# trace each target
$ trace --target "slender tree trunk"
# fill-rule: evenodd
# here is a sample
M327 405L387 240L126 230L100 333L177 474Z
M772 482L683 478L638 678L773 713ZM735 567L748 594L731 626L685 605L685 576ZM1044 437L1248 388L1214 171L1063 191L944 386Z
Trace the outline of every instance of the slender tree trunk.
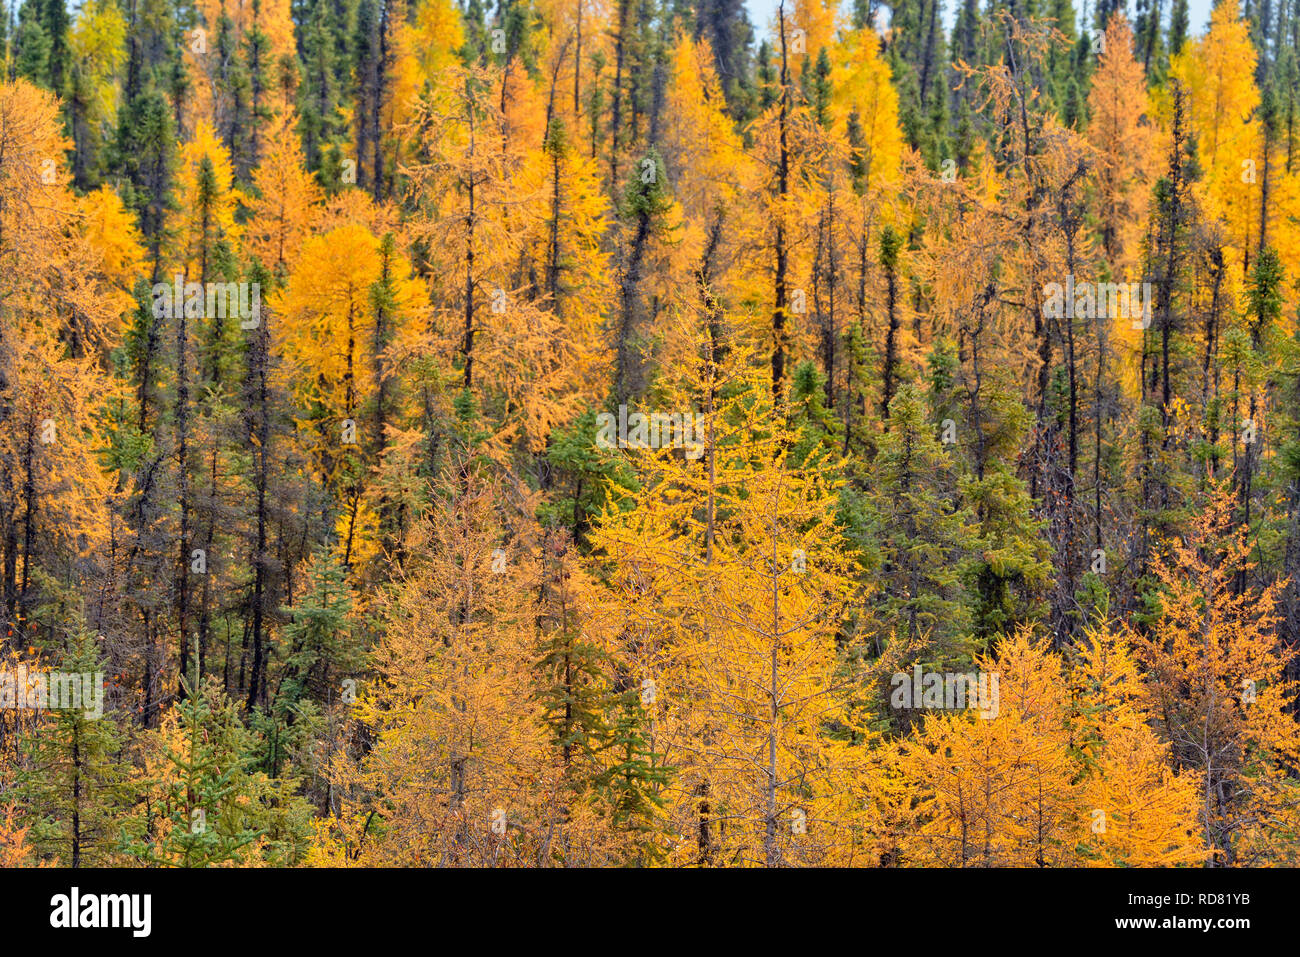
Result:
M780 84L781 90L778 118L779 143L777 196L779 207L776 219L775 246L775 267L773 325L773 350L771 364L774 402L780 403L784 391L787 337L787 286L788 252L785 225L785 203L789 188L789 174L788 116L790 107L787 39L783 0L781 0L778 11L781 58Z
M889 406L894 396L898 355L897 339L901 324L897 309L897 290L896 267L888 264L886 270L887 295L886 300L888 322L882 379L881 416L886 423L889 418Z
M177 590L179 668L178 685L178 697L183 700L186 695L184 681L189 666L189 579L191 570L190 541L190 504L188 442L189 397L187 325L185 310L183 304L176 310L176 346L177 380L176 417L180 523L179 560Z
M625 38L627 26L629 0L618 0L618 27L615 42L615 72L610 119L610 127L611 137L609 159L611 190L617 191L619 180L619 152L622 117L621 112L622 106L623 78L626 50Z

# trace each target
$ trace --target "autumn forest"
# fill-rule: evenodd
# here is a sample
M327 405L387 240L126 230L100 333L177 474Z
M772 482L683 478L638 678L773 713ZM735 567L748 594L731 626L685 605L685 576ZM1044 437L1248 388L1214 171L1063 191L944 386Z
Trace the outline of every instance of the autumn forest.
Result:
M5 0L0 19L0 867L1240 867L1300 866L1300 0L1218 0L1211 11L1160 0L783 0L761 13L737 0L79 0Z

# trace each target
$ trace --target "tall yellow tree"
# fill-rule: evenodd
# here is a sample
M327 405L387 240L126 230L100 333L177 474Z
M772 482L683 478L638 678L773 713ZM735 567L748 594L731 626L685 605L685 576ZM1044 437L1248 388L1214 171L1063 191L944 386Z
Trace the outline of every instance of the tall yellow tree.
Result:
M1276 582L1260 590L1237 588L1238 575L1251 565L1251 548L1233 528L1231 492L1215 488L1185 540L1169 542L1167 553L1152 564L1158 584L1158 614L1148 633L1134 637L1137 656L1151 678L1152 711L1162 738L1171 744L1176 766L1197 776L1198 825L1217 862L1226 865L1293 861L1300 806L1300 789L1290 771L1300 758L1292 709L1297 689L1285 670L1297 652L1281 644L1275 627L1280 584Z
M927 712L918 733L899 747L899 766L908 789L918 795L913 832L899 841L905 862L934 866L1062 866L1072 863L1079 825L1061 661L1044 642L1023 631L1002 638L996 654L976 661L987 698L978 702L985 707Z
M1082 863L1106 866L1167 866L1204 862L1207 853L1197 819L1198 787L1194 773L1174 771L1170 745L1156 736L1149 707L1151 700L1130 647L1131 635L1123 628L1095 627L1086 633L1072 661L1071 680L1075 697L1074 737L1084 768L1079 797L1085 825L1079 847Z
M1090 121L1085 135L1097 152L1097 208L1101 221L1102 246L1113 274L1118 277L1131 275L1137 259L1150 186L1152 155L1152 134L1147 115L1149 111L1144 73L1132 53L1132 35L1127 20L1117 12L1106 26L1105 42L1088 98Z
M530 513L535 503L527 491L477 473L466 461L437 490L439 497L405 544L407 559L376 607L384 631L373 652L376 680L360 688L354 715L373 737L374 746L358 760L340 754L331 773L342 802L338 818L321 831L321 853L372 865L533 865L549 859L548 842L563 818L556 768L549 763L540 704L529 694L533 667L531 594L537 585L537 540Z
M1191 123L1196 140L1198 158L1204 172L1198 187L1208 213L1225 221L1233 258L1244 276L1258 251L1260 201L1258 195L1264 170L1258 147L1260 93L1255 83L1256 51L1250 37L1250 26L1240 15L1237 0L1225 0L1214 7L1208 34L1171 59L1171 76L1187 93Z
M343 565L353 565L355 546L365 545L364 559L376 545L368 535L358 539L358 530L375 525L363 510L367 476L384 444L382 410L374 403L390 373L386 360L387 343L403 319L423 307L424 286L410 276L410 266L403 257L361 225L352 222L306 241L284 288L273 297L272 306L277 317L276 348L283 360L279 371L303 412L307 448L323 484L333 492L338 509L337 528Z
M843 612L854 596L853 559L834 522L835 463L816 453L804 458L794 452L792 427L772 404L766 385L750 371L738 377L732 397L701 419L689 441L654 441L634 455L642 485L631 510L608 512L592 543L612 566L612 599L623 611L622 654L656 702L656 745L677 770L668 799L678 862L768 866L834 860L851 840L854 809L842 799L857 755L849 745L850 692L859 678L843 668L837 647L854 636L842 634ZM691 415L680 394L678 420Z
M117 338L125 294L105 281L106 257L81 229L81 207L70 189L62 159L65 143L54 97L23 81L0 84L0 302L0 469L0 595L9 623L24 620L41 566L59 556L90 556L102 547L110 532L106 509L110 501L110 479L99 461L98 416L110 390L100 359Z
M323 194L314 176L305 169L294 113L286 112L274 120L268 132L266 153L252 174L255 197L250 200L251 218L245 234L245 242L250 251L270 268L282 272L292 264L310 232L316 207L320 204Z

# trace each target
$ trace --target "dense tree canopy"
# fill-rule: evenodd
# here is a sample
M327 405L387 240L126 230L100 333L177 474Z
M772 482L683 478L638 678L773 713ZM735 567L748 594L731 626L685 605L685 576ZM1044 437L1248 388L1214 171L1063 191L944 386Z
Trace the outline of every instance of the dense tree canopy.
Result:
M960 2L949 21L939 0L783 0L770 22L752 23L739 0L200 0L15 0L0 26L0 774L0 865L1210 866L1300 864L1300 2L1218 2L1203 29L1157 4L1103 4L1083 23L1071 2ZM54 694L71 675L104 692L100 708Z

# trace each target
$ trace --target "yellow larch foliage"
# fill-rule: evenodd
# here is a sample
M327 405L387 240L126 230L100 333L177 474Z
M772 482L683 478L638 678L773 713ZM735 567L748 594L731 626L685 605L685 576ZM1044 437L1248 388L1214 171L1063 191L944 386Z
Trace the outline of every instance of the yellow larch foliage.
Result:
M285 360L283 375L305 408L318 408L323 416L317 420L323 450L340 442L337 432L343 420L353 419L373 390L376 356L374 345L376 312L372 291L381 274L380 240L359 224L340 227L307 240L284 288L271 301L279 319L276 346ZM409 264L399 256L392 269L398 314L423 302L423 285L409 277Z
M26 839L30 827L21 827L16 816L16 809L12 804L3 808L3 814L0 818L0 868L12 868L37 866L33 858L33 851Z
M1168 744L1161 741L1152 729L1148 694L1130 647L1130 636L1125 630L1097 627L1087 631L1074 658L1071 679L1075 695L1075 742L1085 766L1079 796L1087 827L1080 848L1081 864L1105 866L1167 866L1202 863L1207 856L1195 816L1198 798L1195 774L1175 772Z
M673 192L688 217L696 221L696 229L702 229L707 215L716 207L728 211L746 188L753 188L752 172L734 123L726 114L722 90L714 64L715 58L707 40L694 41L686 36L681 36L672 53L670 82L666 91L663 125L663 150L672 162Z
M1195 188L1208 214L1224 221L1233 263L1244 272L1258 251L1260 197L1263 169L1258 116L1260 95L1254 79L1257 58L1248 23L1240 17L1238 0L1225 0L1214 7L1208 34L1171 59L1171 77L1186 90L1191 125L1196 139L1198 160L1204 175ZM1170 98L1166 91L1163 105L1167 125Z
M661 147L673 197L681 211L680 229L669 237L674 279L663 288L681 322L662 322L662 355L667 366L677 368L695 352L694 334L707 322L716 323L725 315L727 325L734 325L755 277L737 268L738 245L758 228L752 196L760 183L761 172L746 150L732 120L728 117L713 54L707 40L694 41L682 35L673 53L671 79L666 91Z
M269 268L280 270L291 267L303 243L310 234L323 194L313 174L306 170L303 163L300 139L296 131L297 116L292 112L286 112L276 119L268 132L265 152L260 164L253 172L254 197L249 200L251 216L244 235L245 245Z
M831 732L836 721L848 715L851 679L837 670L836 639L842 612L857 589L833 513L834 463L819 455L801 462L790 453L790 427L772 407L762 378L751 373L736 380L738 394L715 412L700 414L693 439L633 453L641 484L631 510L607 512L592 540L600 555L612 563L610 599L626 622L620 641L632 676L655 684L655 743L677 769L666 796L674 862L754 866L847 860L862 809L843 785L863 756ZM677 394L683 416L690 406ZM629 432L629 444L646 438Z
M898 96L893 84L889 65L881 58L879 37L873 29L865 28L847 33L843 41L832 48L832 109L838 135L845 137L850 115L855 115L863 134L863 162L867 188L872 189L893 181L899 175L904 149L903 138L898 119Z
M217 138L210 123L200 122L193 138L181 146L177 173L178 221L183 263L188 273L198 279L206 264L203 257L210 257L213 243L222 236L237 238L242 230L235 217L240 196L234 185L233 167L228 152Z
M82 213L82 231L88 244L97 252L101 260L104 276L114 288L129 294L143 266L145 258L141 237L134 216L125 208L117 194L109 186L103 186L80 197L79 202Z
M446 96L445 74L459 62L455 54L465 42L460 17L450 0L413 0L413 18L398 18L391 24L393 49L390 85L384 109L385 130L395 133L413 120L416 97L429 96L441 99Z
M30 305L37 306L44 291L34 278L45 271L51 250L72 212L74 201L67 187L68 175L62 159L72 144L64 137L55 97L23 80L12 83L0 83L0 263L3 279L12 283L17 296L37 295ZM19 305L13 298L6 300L11 309Z
M0 299L6 306L0 313L0 471L9 490L9 522L21 522L22 559L17 573L24 592L31 582L30 549L38 539L80 555L100 547L112 532L106 511L112 498L109 478L100 465L98 417L111 386L99 359L118 336L121 313L130 297L103 281L103 258L77 227L79 207L60 162L65 144L53 97L23 81L0 84Z
M1280 585L1275 583L1259 591L1238 592L1237 577L1251 567L1251 545L1240 538L1232 521L1232 492L1215 489L1185 540L1168 542L1167 552L1151 569L1160 587L1159 614L1147 634L1136 633L1132 641L1151 684L1153 718L1163 740L1170 743L1176 766L1197 777L1197 820L1203 839L1222 865L1295 862L1294 837L1300 824L1300 791L1289 771L1300 758L1300 749L1291 712L1298 689L1285 670L1297 651L1282 644L1275 627Z
M1132 36L1127 20L1117 12L1106 26L1105 42L1088 100L1091 119L1085 133L1096 152L1096 210L1101 223L1100 247L1113 282L1137 282L1156 157L1144 72L1132 54ZM1123 381L1130 394L1137 394L1136 370L1143 343L1142 328L1135 329L1127 316L1116 319L1111 326L1124 360L1117 364Z
M1090 121L1085 135L1097 151L1098 212L1102 219L1102 245L1115 277L1130 275L1136 264L1147 205L1153 161L1153 135L1147 116L1149 111L1144 73L1132 53L1132 35L1127 20L1117 12L1106 26L1105 44L1088 98Z
M358 764L342 754L331 772L342 803L341 822L321 841L350 848L349 857L359 863L418 866L535 864L546 858L548 835L559 822L560 806L555 800L539 706L530 695L531 592L537 585L536 544L526 492L467 472L462 484L449 486L406 543L406 559L377 607L387 627L373 654L380 680L369 684L354 713L374 734L375 745ZM357 827L369 815L379 818L367 830Z
M908 863L955 867L984 866L1059 866L1071 863L1079 826L1060 660L1044 642L1023 631L1002 638L997 654L975 662L987 690L981 708L926 713L919 731L899 748L901 769L910 789L920 793L915 832L900 839L902 858Z
M807 52L810 62L815 62L819 51L833 46L837 25L839 1L835 0L786 0L785 9L787 20L787 42L791 43L793 54L792 67L795 74L802 68L802 53Z

